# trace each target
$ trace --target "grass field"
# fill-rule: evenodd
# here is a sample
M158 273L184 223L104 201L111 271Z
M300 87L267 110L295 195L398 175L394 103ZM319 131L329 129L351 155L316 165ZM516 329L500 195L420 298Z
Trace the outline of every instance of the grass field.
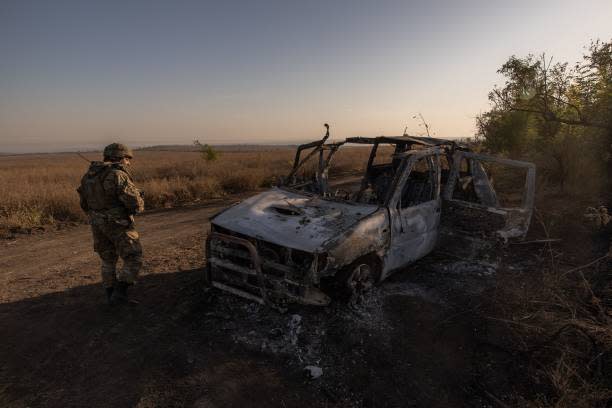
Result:
M276 185L278 178L288 174L293 163L295 148L290 146L242 146L238 148L222 147L215 161L207 161L202 154L189 146L182 152L174 145L170 150L159 150L149 149L137 151L132 164L132 170L136 185L145 192L146 209L167 208L213 198L221 198L229 194L244 193ZM79 206L76 190L88 166L86 160L75 153L59 153L55 154L41 154L0 156L0 237L17 231L27 232L33 229L70 222L83 222L86 218ZM363 171L366 165L370 149L366 146L342 146L334 157L330 175ZM488 170L495 180L498 193L511 193L504 184L509 180L516 191L522 192L524 175L508 172L508 168L497 170L488 166ZM386 161L392 150L386 146L380 148L375 162ZM101 152L83 154L89 160L101 160ZM315 165L316 155L308 162ZM310 174L313 166L304 166Z
M226 195L251 191L273 185L279 175L286 175L290 171L295 150L288 147L246 151L240 150L222 151L216 161L205 161L200 153L192 151L136 151L132 167L137 186L146 192L146 209L170 207L199 200L222 197ZM75 190L88 167L88 163L76 154L49 154L9 156L0 157L0 232L18 229L26 230L60 222L84 222L85 217L78 204L78 196ZM368 149L356 147L348 147L337 154L334 159L334 171L340 172L361 169L366 165ZM84 155L90 160L100 160L100 153L88 153Z

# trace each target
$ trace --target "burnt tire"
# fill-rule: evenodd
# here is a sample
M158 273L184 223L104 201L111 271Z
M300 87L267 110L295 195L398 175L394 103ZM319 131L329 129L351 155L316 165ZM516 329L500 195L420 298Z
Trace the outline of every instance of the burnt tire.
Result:
M354 305L361 303L373 288L378 281L379 275L379 270L378 263L366 258L358 260L344 268L338 276L338 283L344 298L348 301L349 304Z

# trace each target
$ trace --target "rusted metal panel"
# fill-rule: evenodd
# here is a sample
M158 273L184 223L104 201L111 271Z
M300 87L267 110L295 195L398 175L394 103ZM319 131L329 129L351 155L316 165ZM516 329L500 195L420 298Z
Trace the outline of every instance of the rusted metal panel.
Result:
M342 233L333 239L326 242L324 246L324 250L328 255L328 259L329 267L337 270L349 264L361 256L387 249L390 241L390 230L388 213L386 209L382 208L376 212L363 219L351 228L342 232Z
M393 272L421 258L426 255L434 249L437 242L439 218L440 201L437 199L412 207L401 209L390 209L391 229L391 244L385 255L382 279L388 276Z

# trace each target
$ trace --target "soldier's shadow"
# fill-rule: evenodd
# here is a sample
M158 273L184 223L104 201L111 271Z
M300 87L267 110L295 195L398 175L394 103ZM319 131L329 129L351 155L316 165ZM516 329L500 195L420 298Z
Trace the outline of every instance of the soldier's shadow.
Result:
M0 352L0 406L134 406L138 404L142 394L152 384L174 378L181 378L194 370L202 359L214 351L210 323L199 318L207 307L206 295L203 289L203 272L200 268L172 273L145 275L131 293L141 303L136 306L110 307L105 304L104 291L99 283L75 288L0 305L0 331L3 337ZM186 404L195 395L178 397L180 390L166 392L165 398L182 398Z

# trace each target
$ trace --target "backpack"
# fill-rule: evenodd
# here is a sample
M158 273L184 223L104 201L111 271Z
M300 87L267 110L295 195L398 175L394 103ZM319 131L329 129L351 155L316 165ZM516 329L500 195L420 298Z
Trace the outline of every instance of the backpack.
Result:
M103 182L106 177L113 168L111 164L100 162L92 162L86 174L82 177L80 186L78 190L82 200L85 202L89 210L101 210L108 209L108 201L107 194L104 189Z

